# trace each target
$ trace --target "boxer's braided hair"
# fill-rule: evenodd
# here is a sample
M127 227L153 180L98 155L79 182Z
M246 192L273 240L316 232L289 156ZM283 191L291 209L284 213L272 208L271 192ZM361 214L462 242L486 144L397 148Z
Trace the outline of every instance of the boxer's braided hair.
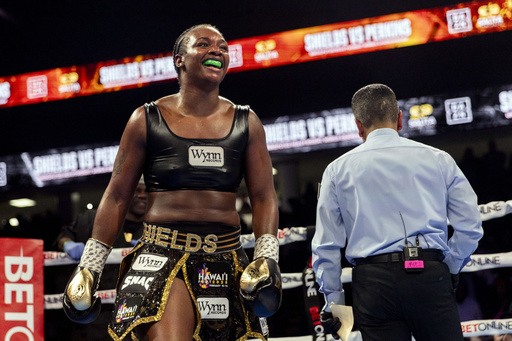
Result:
M200 25L195 25L182 32L180 36L176 40L173 49L173 57L174 67L176 71L178 79L178 82L180 82L180 76L181 71L179 67L176 66L176 55L184 55L186 50L186 46L190 39L190 32L198 28L202 27L206 27L214 29L220 32L216 26L209 24L198 24Z

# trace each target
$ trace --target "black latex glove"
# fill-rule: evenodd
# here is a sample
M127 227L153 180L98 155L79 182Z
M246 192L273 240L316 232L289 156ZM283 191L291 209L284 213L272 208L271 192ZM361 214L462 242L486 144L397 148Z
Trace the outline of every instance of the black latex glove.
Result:
M331 312L329 312L322 310L320 316L320 320L322 325L324 329L324 333L327 334L332 334L333 338L336 339L340 339L339 334L338 336L337 332L341 327L342 324L338 317L334 318Z

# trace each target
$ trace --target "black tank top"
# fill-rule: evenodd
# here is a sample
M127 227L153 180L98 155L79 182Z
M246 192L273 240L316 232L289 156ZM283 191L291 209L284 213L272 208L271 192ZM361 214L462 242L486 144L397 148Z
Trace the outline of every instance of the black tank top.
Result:
M219 139L191 139L178 136L173 133L163 118L157 104L153 102L144 105L146 116L147 133L146 142L146 159L144 167L144 177L147 191L200 190L209 190L236 193L244 174L245 158L245 152L248 140L248 122L249 106L241 106L237 104L231 129L226 137Z

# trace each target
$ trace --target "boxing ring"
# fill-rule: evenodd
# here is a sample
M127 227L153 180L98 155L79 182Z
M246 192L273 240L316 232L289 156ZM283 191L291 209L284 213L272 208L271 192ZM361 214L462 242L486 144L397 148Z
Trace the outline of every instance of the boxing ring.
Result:
M465 337L470 337L494 335L512 333L512 318L510 319L476 320L460 322ZM463 268L462 272L473 272L505 267L512 267L512 251L508 252L492 254L475 254L471 256L471 261ZM303 272L291 273L282 273L284 290L310 285L306 289L309 295L313 296L317 299L323 298L312 285L311 279L315 277L311 269L307 269ZM319 310L322 306L312 304L309 309L310 314L309 318L314 331L311 335L292 337L269 338L273 341L284 340L297 341L326 340L333 340L332 336L323 334L323 329L319 321ZM512 213L512 200L506 201L495 201L479 206L484 228L484 239L485 237L485 221L499 218ZM279 230L278 235L280 246L297 242L309 241L308 235L311 236L313 226L307 227L292 227ZM59 266L77 263L62 252L44 252L44 266ZM44 310L62 309L62 294L44 294ZM106 264L119 264L121 260L131 249L113 249ZM101 297L103 303L114 303L115 295L115 289L98 291L97 295ZM254 248L254 234L241 235L242 246L246 249ZM352 268L344 267L341 278L343 283L350 283L352 278ZM358 331L354 331L350 334L349 341L355 341L362 340L361 335ZM309 282L304 278L309 277ZM305 307L304 314L308 311Z

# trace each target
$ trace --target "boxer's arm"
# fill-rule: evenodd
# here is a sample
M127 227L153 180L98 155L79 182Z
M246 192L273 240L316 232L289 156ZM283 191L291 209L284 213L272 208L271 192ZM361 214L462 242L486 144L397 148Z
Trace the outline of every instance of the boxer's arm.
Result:
M273 315L280 308L282 292L281 277L278 263L279 257L279 243L276 237L278 226L278 210L277 199L274 187L271 160L267 149L264 129L258 117L251 111L249 115L249 139L246 154L246 172L245 177L252 209L254 234L256 239L254 250L254 261L245 269L240 281L240 293L257 316L266 317Z
M121 139L110 181L103 195L99 205L94 223L92 238L109 245L113 244L118 234L124 223L127 211L137 185L141 176L146 154L145 150L146 142L146 126L144 109L141 107L134 111L127 124Z
M251 111L249 115L249 137L245 160L245 173L244 175L249 195L252 212L252 225L256 239L265 234L277 236L278 222L278 205L274 185L272 171L272 164L266 144L265 132L261 123L255 113Z
M142 107L135 110L127 124L122 137L109 184L102 198L95 217L92 238L87 241L80 263L68 282L64 295L63 306L65 312L70 319L79 323L90 323L97 317L101 308L101 301L95 294L98 287L102 271L112 245L124 223L126 214L134 192L141 175L145 157L146 127L144 110Z

